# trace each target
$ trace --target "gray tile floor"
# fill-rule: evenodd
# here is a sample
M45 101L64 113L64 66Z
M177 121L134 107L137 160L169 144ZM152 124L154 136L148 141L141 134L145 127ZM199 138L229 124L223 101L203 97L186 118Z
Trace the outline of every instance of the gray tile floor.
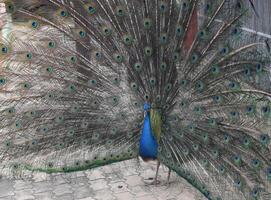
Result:
M30 200L34 199L41 200L204 200L203 196L192 188L187 182L173 173L171 179L169 187L166 185L167 173L167 169L163 165L160 169L159 178L161 182L158 186L146 185L146 179L153 177L155 173L156 165L155 163L147 163L139 162L136 160L122 162L99 168L86 171L67 174L57 174L51 175L40 173L25 175L23 179L10 180L3 177L0 182L0 200Z

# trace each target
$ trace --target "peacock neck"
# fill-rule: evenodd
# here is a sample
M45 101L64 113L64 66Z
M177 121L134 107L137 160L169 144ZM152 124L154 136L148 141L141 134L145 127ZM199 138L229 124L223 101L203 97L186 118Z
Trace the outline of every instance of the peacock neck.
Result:
M149 109L145 111L145 117L143 127L141 133L140 145L139 149L139 153L143 160L156 159L157 157L158 151L157 153L159 138L157 134L158 133L154 133L155 130L159 130L157 128L157 120L152 119L154 116L155 118L155 112L151 109Z

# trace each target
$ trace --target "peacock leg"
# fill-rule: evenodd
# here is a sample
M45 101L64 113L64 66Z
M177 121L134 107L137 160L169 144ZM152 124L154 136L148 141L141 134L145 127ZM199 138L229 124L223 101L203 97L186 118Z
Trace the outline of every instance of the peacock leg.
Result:
M157 164L156 174L155 177L153 181L149 183L146 184L150 185L156 185L160 184L160 181L158 179L158 174L160 165L160 161L158 159Z
M170 182L171 169L169 169L167 180L167 185L168 187L170 183L169 180Z
M158 160L157 162L157 166L156 173L154 181L154 185L156 185L160 183L160 181L158 181L158 174L160 165L160 161Z

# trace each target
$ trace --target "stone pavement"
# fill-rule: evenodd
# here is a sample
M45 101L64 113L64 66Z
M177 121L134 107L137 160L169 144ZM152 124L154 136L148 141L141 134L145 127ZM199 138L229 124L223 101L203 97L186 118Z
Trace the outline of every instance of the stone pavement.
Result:
M107 166L86 171L67 174L57 174L51 175L40 173L30 174L22 179L10 180L3 177L0 182L0 200L30 200L34 199L41 200L203 200L204 198L200 193L196 191L184 180L173 173L171 179L169 187L166 184L168 170L164 166L160 167L159 178L161 182L158 186L146 185L146 179L150 179L155 175L156 163L147 163L139 162L136 160L124 161L126 162L117 163Z

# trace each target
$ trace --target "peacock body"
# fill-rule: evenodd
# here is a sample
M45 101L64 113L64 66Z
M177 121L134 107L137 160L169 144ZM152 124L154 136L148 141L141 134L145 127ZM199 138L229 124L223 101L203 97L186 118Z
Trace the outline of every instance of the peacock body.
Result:
M89 169L141 156L145 160L156 159L185 179L209 199L229 199L228 190L235 194L235 199L271 199L271 188L270 121L271 115L270 56L265 43L242 30L242 24L253 12L254 7L249 7L250 1L241 0L49 0L1 0L5 4L8 17L2 32L0 59L0 156L2 173L13 176L22 174L26 170L53 173L61 172L65 173Z

